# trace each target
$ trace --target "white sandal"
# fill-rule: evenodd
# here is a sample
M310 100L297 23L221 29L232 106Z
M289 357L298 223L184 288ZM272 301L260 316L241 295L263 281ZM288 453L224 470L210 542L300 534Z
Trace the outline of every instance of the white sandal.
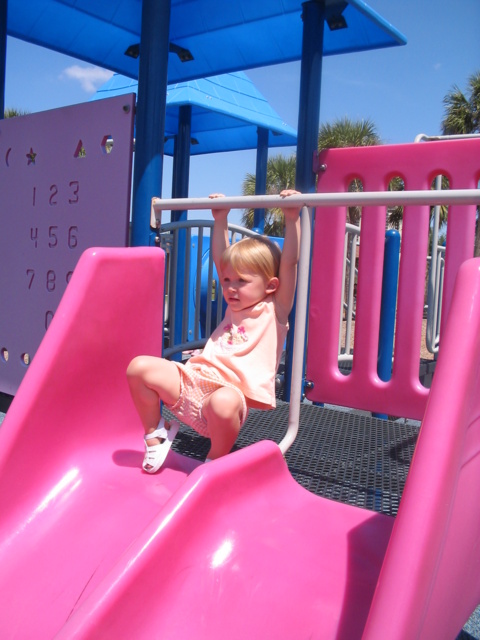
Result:
M162 417L155 431L144 436L146 450L142 466L145 471L152 474L156 472L163 464L167 456L173 441L179 429L179 425L177 421L172 421L169 429L166 429L164 420ZM163 443L149 446L146 441L153 438L163 439Z

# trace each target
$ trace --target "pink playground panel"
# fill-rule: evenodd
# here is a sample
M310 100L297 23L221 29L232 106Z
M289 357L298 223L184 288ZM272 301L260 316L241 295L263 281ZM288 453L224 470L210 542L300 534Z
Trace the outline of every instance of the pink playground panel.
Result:
M394 359L391 381L383 382L377 375L378 343L386 218L386 206L367 206L362 210L356 306L354 355L351 375L343 375L338 369L338 346L343 293L342 280L346 207L320 207L316 210L313 253L306 378L314 382L314 387L306 391L308 399L422 420L429 391L419 382L419 366L426 269L428 252L429 206L404 206ZM452 189L476 189L480 178L480 139L330 150L321 153L316 164L319 171L318 192L345 192L354 177L362 181L364 191L386 191L392 178L399 176L404 180L406 190L429 190L437 174L447 176ZM444 323L448 315L456 275L461 262L473 256L475 230L476 204L449 206L442 318Z

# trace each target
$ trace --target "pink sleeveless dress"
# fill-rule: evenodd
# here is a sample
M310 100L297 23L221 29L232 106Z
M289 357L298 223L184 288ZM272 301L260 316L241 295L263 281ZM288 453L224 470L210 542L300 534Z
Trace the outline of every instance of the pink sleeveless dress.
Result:
M187 364L204 365L215 368L223 378L238 387L244 394L250 406L267 409L276 407L275 390L275 376L279 363L289 324L280 324L276 316L273 295L269 295L264 300L252 307L236 312L227 307L224 319L212 334L202 353L191 358Z

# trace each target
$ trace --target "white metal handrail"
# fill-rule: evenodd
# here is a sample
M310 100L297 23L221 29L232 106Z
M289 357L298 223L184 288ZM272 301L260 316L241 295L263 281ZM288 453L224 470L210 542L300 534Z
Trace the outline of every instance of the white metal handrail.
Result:
M356 253L359 246L360 234L360 227L347 223L345 231L345 238L343 280L344 301L342 307L342 312L340 318L340 325L345 321L345 328L344 347L342 347L342 338L343 332L339 331L339 338L338 361L353 361L353 352L351 347L352 341L352 323L355 318L355 282L358 271L356 267ZM348 288L345 297L345 291L347 287L348 282ZM350 252L350 260L348 256Z
M475 138L480 138L480 133L464 134L437 135L429 135L421 133L415 137L414 142L416 143L426 141L428 142L433 141L458 140L470 139Z
M425 306L427 311L427 320L425 340L428 351L433 354L437 354L439 347L439 340L441 316L441 311L443 296L443 286L445 266L445 247L437 245L432 247L432 253L429 257L430 263L428 282L427 302Z
M416 190L395 192L391 191L297 194L289 196L288 200L278 195L239 196L235 197L212 198L176 198L170 199L152 198L152 213L163 210L208 209L217 209L226 208L233 209L282 207L287 200L290 206L309 206L313 207L334 206L357 206L380 205L391 206L404 205L429 205L468 204L480 205L480 189L454 189L450 190Z

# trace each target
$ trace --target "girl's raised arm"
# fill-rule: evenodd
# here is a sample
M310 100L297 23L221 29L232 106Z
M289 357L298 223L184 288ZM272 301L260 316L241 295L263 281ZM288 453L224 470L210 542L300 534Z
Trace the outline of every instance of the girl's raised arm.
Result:
M229 246L228 225L227 219L229 213L229 209L212 209L212 213L214 220L214 224L212 236L211 247L213 259L219 276L221 279L220 266L220 259L224 251ZM208 196L213 199L225 197L223 194L215 193Z
M300 207L296 206L292 207L285 206L281 208L285 217L285 236L279 272L279 285L275 295L277 316L280 322L286 323L291 310L293 306L297 275L297 267L299 258L300 246ZM299 194L294 190L284 190L279 194L287 200L289 195Z

